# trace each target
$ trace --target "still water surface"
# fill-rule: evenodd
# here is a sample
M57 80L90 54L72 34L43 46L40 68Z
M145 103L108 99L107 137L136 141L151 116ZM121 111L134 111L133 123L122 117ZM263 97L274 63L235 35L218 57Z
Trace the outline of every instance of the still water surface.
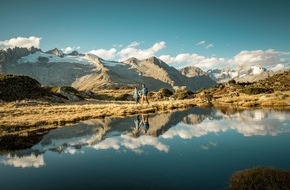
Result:
M282 169L290 169L290 112L283 111L267 110L228 111L208 108L202 109L197 107L188 110L156 115L143 115L124 118L108 118L85 121L69 127L65 127L53 130L39 138L32 147L21 150L5 150L0 153L0 190L13 189L31 190L36 189L200 189L228 189L228 180L232 173L238 170L261 166L267 166Z

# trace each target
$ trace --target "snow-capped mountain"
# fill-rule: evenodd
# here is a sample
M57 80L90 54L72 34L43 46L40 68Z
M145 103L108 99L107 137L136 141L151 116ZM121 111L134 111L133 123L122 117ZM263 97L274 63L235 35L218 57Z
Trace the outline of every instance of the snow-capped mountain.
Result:
M205 73L214 80L218 82L219 83L223 83L228 81L232 79L237 76L238 76L238 73L234 70L232 70L228 68L223 68L225 69L219 69L209 70Z
M219 83L225 83L232 79L236 81L237 82L257 82L257 81L265 79L274 75L275 74L283 72L286 68L282 65L277 65L277 66L269 70L266 69L258 66L240 66L235 69L226 68L220 69L211 69L205 72L199 68L194 66L188 66L181 69L179 69L179 72L184 75L188 77L201 76L205 75L208 76L215 81Z
M6 74L27 75L37 80L42 84L46 85L67 86L72 86L79 90L91 90L109 86L140 86L140 84L145 83L150 90L154 90L162 88L174 89L186 86L189 90L197 90L203 87L208 88L216 83L209 77L205 75L193 77L187 77L183 75L176 69L167 65L166 63L155 57L142 60L134 58L129 59L123 62L108 61L92 54L80 54L76 51L69 54L65 54L56 48L50 51L44 52L39 49L35 49L29 50L25 48L14 48L7 51L1 51L1 57L0 64L1 68L0 72Z
M71 55L65 55L67 56L62 55L61 57L53 54L46 53L39 51L32 54L27 55L29 56L21 57L17 62L17 63L22 64L32 63L36 64L40 62L51 63L56 63L65 62L70 63L87 64L91 65L95 63L87 56Z
M56 56L63 57L64 55L63 51L59 50L56 48L53 49L46 52L48 54L52 54Z
M233 79L237 82L255 82L269 77L273 75L275 73L271 70L268 70L264 68L256 66L246 67L240 66L235 69L231 69L227 68L220 70L217 69L213 70L209 70L205 73L209 76L214 80L220 83L224 83L229 81Z

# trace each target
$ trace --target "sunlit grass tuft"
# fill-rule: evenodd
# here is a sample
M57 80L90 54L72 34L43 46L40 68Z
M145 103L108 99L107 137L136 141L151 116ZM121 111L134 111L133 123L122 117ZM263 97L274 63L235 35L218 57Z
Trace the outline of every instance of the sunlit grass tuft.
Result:
M230 186L231 190L289 190L290 188L290 171L285 171L264 167L257 167L259 168L248 169L240 171L237 172L232 175L230 179Z

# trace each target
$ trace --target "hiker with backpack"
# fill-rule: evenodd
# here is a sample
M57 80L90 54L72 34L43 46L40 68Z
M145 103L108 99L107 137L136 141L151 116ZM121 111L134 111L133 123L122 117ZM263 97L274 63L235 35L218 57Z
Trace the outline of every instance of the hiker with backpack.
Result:
M144 100L146 101L149 106L148 96L147 98L148 94L148 88L144 86L146 85L144 84L142 84L142 86L141 95L142 95L141 98L143 104Z

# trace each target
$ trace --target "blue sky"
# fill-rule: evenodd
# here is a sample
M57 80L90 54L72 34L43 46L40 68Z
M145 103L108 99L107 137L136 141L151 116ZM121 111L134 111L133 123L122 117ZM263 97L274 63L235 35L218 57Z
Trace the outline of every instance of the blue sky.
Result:
M234 67L241 64L258 65L268 67L274 67L279 64L288 67L290 58L290 2L279 0L245 0L241 1L225 0L166 0L125 0L121 1L115 0L100 1L96 0L69 0L65 1L57 0L44 1L30 0L9 0L0 4L0 47L26 46L30 44L38 46L44 51L57 47L66 51L75 49L84 53L89 52L94 53L106 59L115 60L123 60L132 56L139 58L155 55L175 67L182 67L188 65L194 65L205 69L229 66Z

